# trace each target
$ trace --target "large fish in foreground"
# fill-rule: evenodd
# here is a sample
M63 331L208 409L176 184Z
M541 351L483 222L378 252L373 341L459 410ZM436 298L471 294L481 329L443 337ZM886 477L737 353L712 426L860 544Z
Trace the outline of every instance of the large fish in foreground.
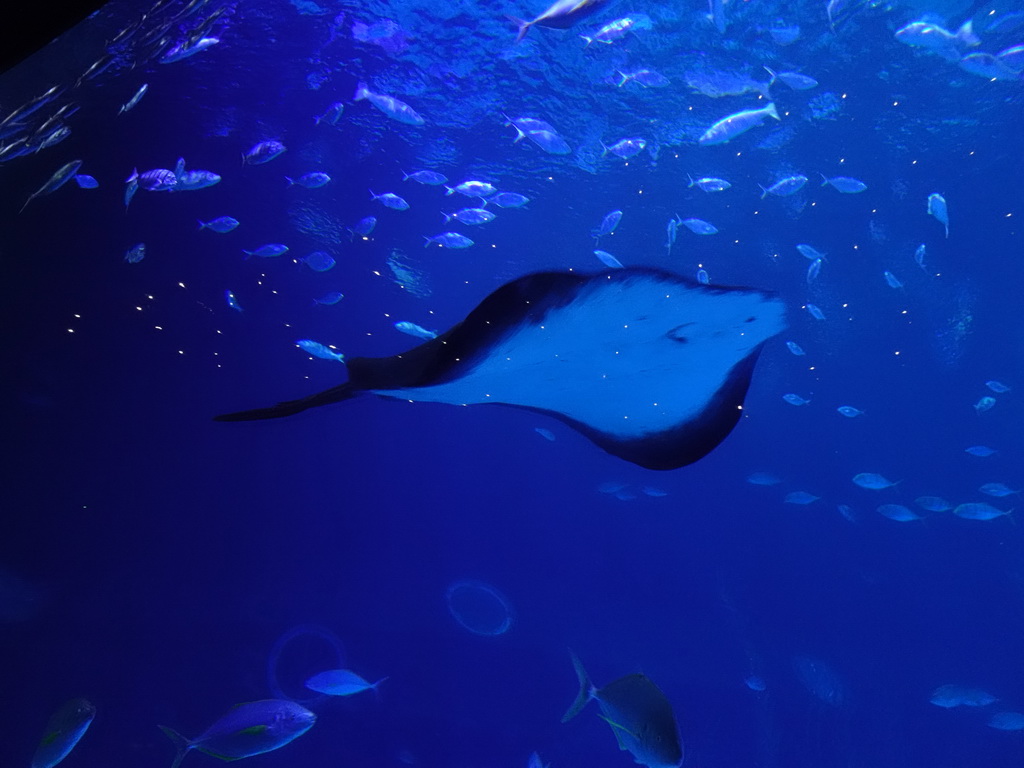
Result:
M588 275L563 272L538 273L514 280L490 294L462 321L444 333L404 353L386 358L352 358L347 361L349 381L323 392L270 407L218 416L219 422L279 418L365 394L410 401L438 402L459 405L497 403L540 412L565 422L611 454L650 469L673 469L698 461L725 439L737 422L762 344L785 327L783 302L773 294L753 289L703 285L669 272L651 268L629 267Z
M645 675L637 673L626 675L599 689L592 684L580 660L570 652L580 685L579 694L562 719L563 724L574 717L592 700L596 700L600 706L602 718L611 726L621 750L631 752L636 763L651 768L678 768L683 762L683 745L679 737L677 723L670 703L661 690Z

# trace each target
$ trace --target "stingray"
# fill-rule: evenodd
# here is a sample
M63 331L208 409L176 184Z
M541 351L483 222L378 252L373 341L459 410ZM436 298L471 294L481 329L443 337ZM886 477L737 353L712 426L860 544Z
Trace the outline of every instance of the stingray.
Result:
M403 353L386 358L356 357L347 361L348 381L325 391L268 407L216 416L217 421L245 421L289 416L313 408L367 395L411 401L458 405L499 404L538 412L560 420L609 453L646 468L664 470L686 466L705 456L724 440L737 424L758 356L765 342L785 327L785 305L774 294L756 289L704 285L666 271L651 268L631 267L588 275L566 272L546 272L524 276L499 287L450 330Z

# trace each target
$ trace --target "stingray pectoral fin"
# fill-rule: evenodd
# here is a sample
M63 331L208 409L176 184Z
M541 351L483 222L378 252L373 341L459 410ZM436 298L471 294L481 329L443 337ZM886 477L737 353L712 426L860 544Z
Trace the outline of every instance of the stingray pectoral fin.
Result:
M557 411L527 407L528 410L544 413L565 423L585 436L608 453L648 469L657 470L672 470L694 463L708 454L726 439L741 418L743 404L761 348L760 345L745 358L736 363L719 387L693 418L683 421L666 423L641 435L627 437L612 430L608 424L584 423Z
M219 415L214 417L213 421L229 422L274 419L291 416L309 409L339 402L352 398L360 393L349 382L340 385L319 393L295 400L281 402L273 406Z

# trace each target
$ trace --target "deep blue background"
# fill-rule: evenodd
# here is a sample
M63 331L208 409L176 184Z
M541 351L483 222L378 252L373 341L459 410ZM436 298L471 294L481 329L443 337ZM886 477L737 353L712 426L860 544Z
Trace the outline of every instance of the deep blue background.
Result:
M1024 534L1011 518L978 523L943 514L899 524L873 511L924 494L971 502L984 481L1023 486L1021 423L1021 83L989 83L891 37L919 8L863 8L832 35L817 2L780 12L770 3L742 4L724 38L702 21L703 7L618 5L581 30L638 9L654 16L655 29L586 52L574 34L537 29L515 50L502 14L539 12L539 7L367 3L304 16L286 2L230 5L217 30L223 43L173 66L138 60L74 90L73 135L57 147L0 165L6 458L2 465L4 531L0 541L1 765L26 765L49 714L70 696L88 696L100 714L67 765L157 765L173 756L157 722L195 736L234 703L268 697L268 652L292 626L322 625L343 640L346 664L371 679L389 675L379 694L317 704L318 725L285 750L252 759L253 765L523 765L533 749L555 767L630 764L594 712L559 724L577 689L566 647L578 652L598 685L641 669L673 702L692 766L1020 766L1021 737L984 726L992 711L1024 709L1019 640L1024 632ZM790 306L790 329L764 350L741 424L722 446L696 465L669 473L649 472L607 456L564 426L521 411L362 400L272 423L215 424L211 415L303 395L341 382L342 366L302 355L293 341L312 337L352 355L391 355L414 343L390 327L397 319L445 330L502 282L541 268L598 269L588 232L612 208L625 211L619 230L600 244L628 264L649 264L779 291ZM693 139L719 117L757 104L754 96L710 98L685 87L684 72L702 62L757 74L761 64L813 73L822 85L807 93L772 87L785 118L721 147L697 147ZM400 179L418 167L489 181L533 199L483 228L456 228L478 241L467 251L424 250L422 236L446 231L439 213L468 202ZM143 9L116 5L0 80L4 112L57 81L73 82L116 30ZM446 611L445 589L460 578L490 582L515 606L513 629L493 639L469 634ZM126 214L121 181L135 168L172 167L177 156L224 176L216 188L179 194L139 193ZM512 141L500 110L549 119L577 151L560 159ZM288 645L279 670L285 692L299 696L303 676L335 661L328 645L308 636ZM358 79L409 101L429 120L424 128L405 127L351 97ZM16 210L56 167L76 157L102 184L96 192L67 187ZM927 699L945 683L983 687L1001 700L986 710L940 710ZM394 18L413 42L397 55L351 36L351 23ZM619 90L600 81L624 65L657 67L674 81L664 91ZM681 231L671 258L664 251L665 223L673 213L710 219L722 232L709 239ZM822 702L798 677L800 658L831 668L843 702ZM597 142L645 135L651 149L629 163L597 159ZM385 263L396 248L424 274L425 298L396 286ZM760 200L757 186L798 170L812 179L796 198ZM269 165L241 167L240 153L269 137L290 147ZM817 185L818 171L864 178L868 192L847 196ZM829 255L820 278L809 288L796 243L811 243ZM777 17L803 25L802 40L781 50L763 32ZM596 489L610 480L667 492L623 502ZM717 196L686 188L686 174L725 176L735 187ZM326 170L335 180L320 191L286 187L283 176ZM289 257L330 249L339 266L318 275ZM1015 388L984 414L972 409L991 378ZM950 201L950 239L924 209L932 191ZM825 90L845 99L836 119L815 118L810 102ZM241 252L269 241L290 244L288 258L243 260ZM195 221L226 214L243 221L234 233L196 232ZM901 483L878 493L851 484L854 473L879 472ZM380 220L371 240L350 242L343 228L372 213ZM403 194L412 210L394 213L370 201L367 189ZM347 109L336 130L311 119L339 99ZM126 116L116 110L145 81L151 92ZM772 471L783 483L766 488L743 481L753 471ZM805 508L781 501L792 489L822 497ZM144 261L126 265L121 255L139 240L148 246ZM311 299L334 289L346 294L337 307L314 306ZM911 260L919 242L928 244L928 274ZM1000 449L986 460L963 453L977 443ZM829 319L815 322L800 306L817 303ZM752 673L767 681L763 694L743 686ZM238 294L242 314L224 305L225 288ZM840 404L866 411L852 421L835 413ZM781 400L789 391L812 400L800 408ZM796 358L782 344L791 338L808 352ZM852 505L856 522L843 519L835 505ZM906 283L889 289L883 269Z

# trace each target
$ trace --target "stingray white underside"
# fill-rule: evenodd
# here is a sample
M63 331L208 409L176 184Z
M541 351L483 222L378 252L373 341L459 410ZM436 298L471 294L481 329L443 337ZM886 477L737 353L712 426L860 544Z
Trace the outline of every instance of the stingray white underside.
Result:
M540 323L525 321L512 325L496 343L478 355L478 363L458 379L436 385L372 391L379 395L421 402L438 402L460 405L498 403L556 412L617 439L638 439L672 429L702 415L735 366L785 327L783 303L757 291L708 288L664 280L645 274L625 283L595 284L563 307L550 310Z

